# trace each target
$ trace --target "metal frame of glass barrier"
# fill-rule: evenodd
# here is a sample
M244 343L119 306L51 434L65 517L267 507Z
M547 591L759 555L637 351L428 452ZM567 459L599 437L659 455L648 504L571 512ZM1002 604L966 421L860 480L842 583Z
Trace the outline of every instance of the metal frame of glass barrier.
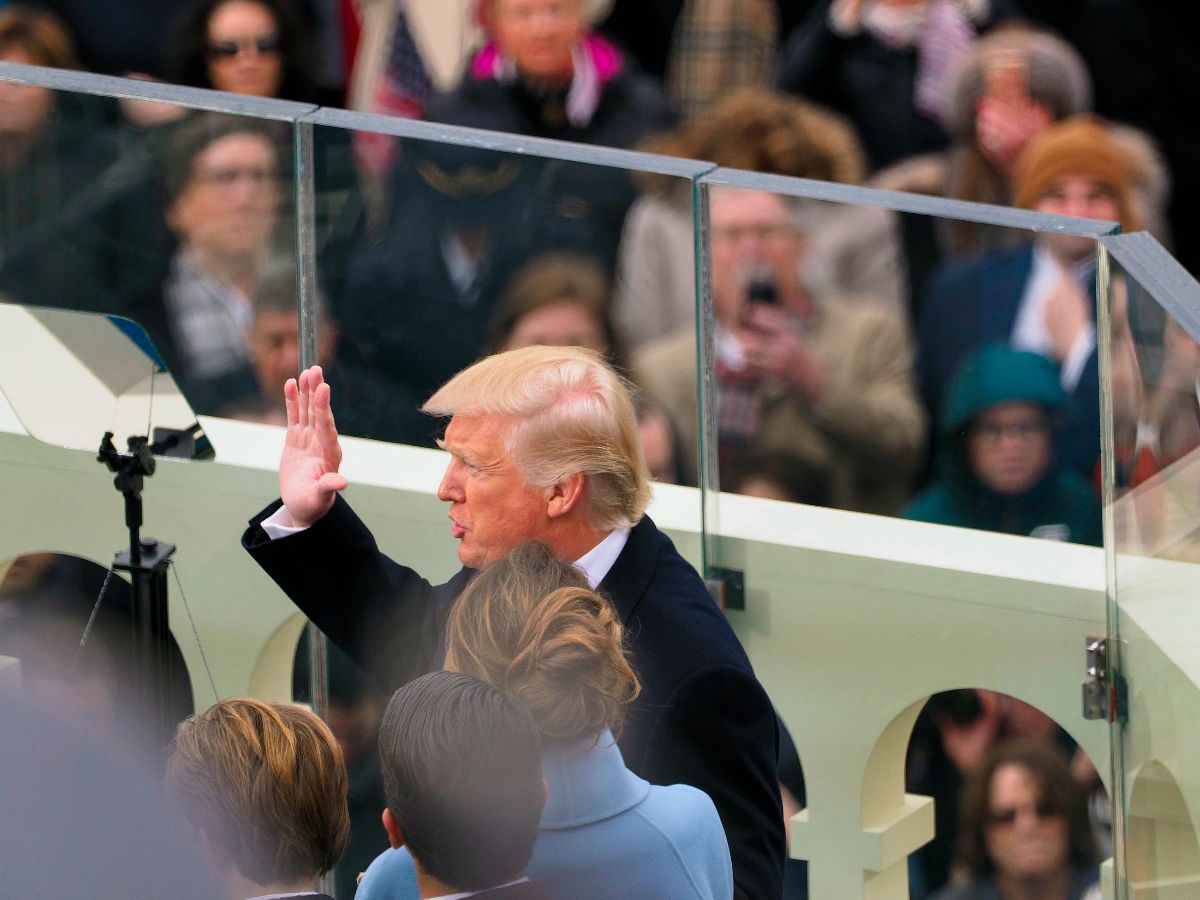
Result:
M1138 431L1133 462L1147 434L1172 423L1154 421L1154 399L1140 396L1162 378L1162 370L1149 374L1140 361L1167 363L1167 328L1181 328L1184 340L1200 343L1200 283L1150 235L1145 232L1101 238L1115 280L1122 279L1123 307L1102 310L1100 345L1106 352L1102 390L1104 425L1104 495L1108 638L1106 660L1113 776L1115 897L1192 897L1200 883L1200 856L1194 742L1179 732L1192 728L1200 692L1190 661L1199 620L1189 611L1197 584L1194 555L1179 552L1195 540L1188 537L1200 511L1195 488L1194 460L1163 454L1144 481L1121 456L1118 423L1129 421L1133 401ZM1142 345L1135 331L1142 298L1165 317L1160 335L1148 328L1146 338L1157 345ZM1131 396L1120 388L1117 355L1124 346L1132 352L1139 393Z

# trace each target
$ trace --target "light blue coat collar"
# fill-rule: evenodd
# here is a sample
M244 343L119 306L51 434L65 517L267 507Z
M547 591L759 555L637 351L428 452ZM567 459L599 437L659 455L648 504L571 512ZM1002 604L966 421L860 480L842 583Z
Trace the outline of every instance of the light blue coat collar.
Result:
M549 786L547 803L543 811L539 828L543 831L568 829L594 823L621 814L643 801L649 793L650 785L627 769L612 733L606 729L596 744L592 739L569 742L547 742L543 748L543 774Z

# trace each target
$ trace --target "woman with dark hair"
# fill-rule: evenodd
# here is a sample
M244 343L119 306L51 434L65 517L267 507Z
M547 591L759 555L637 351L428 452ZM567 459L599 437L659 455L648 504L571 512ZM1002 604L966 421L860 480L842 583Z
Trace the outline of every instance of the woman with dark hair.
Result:
M313 70L309 40L289 0L199 0L177 17L171 40L172 80L181 84L251 95L305 102L315 99L310 74Z
M1088 816L1085 793L1073 777L1061 752L1045 740L1024 739L996 745L968 780L963 794L958 861L971 880L950 885L937 894L933 900L1087 900L1093 896L1098 875L1096 846Z

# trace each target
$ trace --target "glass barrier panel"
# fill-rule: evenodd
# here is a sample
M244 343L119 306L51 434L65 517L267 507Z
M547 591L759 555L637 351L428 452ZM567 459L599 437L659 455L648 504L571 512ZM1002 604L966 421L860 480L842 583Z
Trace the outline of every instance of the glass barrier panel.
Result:
M694 333L694 252L691 175L711 168L703 164L323 110L313 121L317 312L315 353L332 385L339 428L344 434L432 447L442 424L420 412L422 403L451 376L487 353L540 343L586 346L604 354L628 375L644 342L674 328ZM643 409L654 473L663 483L687 483L695 477L694 465L677 460L664 418L654 409ZM295 352L273 372L264 372L263 394L278 408L278 382L295 371Z
M766 623L786 617L776 598L766 611L753 608L756 594L785 577L804 582L803 570L750 568L746 561L765 557L739 538L747 532L786 543L794 518L762 505L756 525L750 507L729 494L1094 546L1101 545L1099 388L1094 320L1105 285L1097 278L1097 237L1112 230L1112 224L717 169L701 179L704 298L697 341L705 364L697 369L656 367L644 376L650 396L683 398L667 405L673 418L693 426L685 451L703 470L707 574L738 582L746 610L729 613L740 635L751 642L773 632ZM935 835L909 858L912 895L925 898L950 880L958 834L956 818L964 776L953 755L952 737L996 727L979 752L1006 734L1036 733L1073 748L1078 713L1047 712L982 682L949 684L911 712L906 788L934 800ZM805 803L802 753L781 779L801 810ZM786 726L797 701L788 682L768 684ZM892 533L883 525L864 519L859 529L863 542ZM1093 776L1097 819L1108 821L1106 794ZM855 527L852 520L830 517L830 536ZM868 594L848 617L860 614L876 601ZM812 889L829 891L834 881L818 880ZM1042 665L1030 646L1026 667ZM886 545L873 545L863 553L887 553ZM1097 577L1104 559L1091 555Z
M454 375L489 353L535 345L583 346L602 354L629 376L644 340L671 328L684 337L687 367L695 366L692 179L708 165L323 109L299 125L311 131L312 173L312 295L296 327L295 273L285 271L257 297L252 347L260 382L259 421L280 421L283 411L281 387L306 355L323 368L340 434L433 449L447 423L420 411L427 398ZM348 657L330 645L327 653L330 723L339 734L354 728L364 740L346 752L353 780L363 780L352 830L363 836L349 849L335 876L342 897L353 891L353 877L387 846L386 836L373 826L384 801L375 756L361 750L372 745L386 698ZM655 484L655 519L666 529L677 528L695 544L700 518L698 495L670 491L696 474L680 463L669 422L658 408L638 402L639 432ZM453 559L455 541L446 519L428 541L444 553L416 560L410 546L382 545L383 551L434 579L445 555ZM381 527L400 510L362 509L352 500L369 527ZM430 462L438 472L419 487L432 492L447 462ZM348 468L363 444L345 442ZM644 186L655 200L642 210L637 192Z
M794 502L1099 545L1101 535L1096 482L1100 455L1098 388L1095 350L1096 236L1108 230L1104 225L965 204L921 207L882 192L842 190L843 200L830 197L832 185L718 173L704 178L715 383L709 487ZM1059 485L1062 472L1077 503L1053 512L1036 508L1035 497ZM969 234L977 250L962 257L949 251L949 234ZM695 405L671 412L679 420L694 418ZM696 385L695 371L675 375ZM695 458L699 442L693 436L687 450ZM991 409L1024 404L1039 410Z
M214 450L197 420L254 400L257 383L250 341L256 287L286 260L294 272L301 232L295 122L313 106L0 62L0 339L4 345L0 384L11 432L90 452L92 460L50 455L62 472L63 490L34 497L9 484L10 500L56 510L69 483L82 498L102 432L113 431L112 465L130 437L144 436L155 454L207 460ZM174 722L224 696L235 683L280 700L292 694L267 657L286 656L289 667L301 625L279 628L260 660L257 636L285 612L271 602L233 622L220 604L238 593L237 581L188 601L186 589L204 583L213 549L179 511L196 512L198 472L160 464L154 477L135 483L146 499L145 528L179 544L166 579L173 634L166 655L166 711L173 720L139 732L132 696L142 690L128 674L137 652L133 635L147 614L125 578L65 552L27 552L0 567L0 650L25 693L104 717L118 707L110 723L160 763ZM87 554L105 560L129 542L110 475L100 496L73 500L72 513L88 521ZM69 543L57 534L17 538L53 548ZM31 452L9 442L5 450L22 459ZM323 680L312 701L322 714Z
M1104 385L1111 411L1106 478L1110 611L1109 667L1112 691L1114 754L1121 782L1117 797L1117 822L1123 833L1124 856L1118 857L1119 898L1169 898L1193 896L1200 888L1200 772L1193 750L1200 713L1200 679L1194 642L1200 623L1194 600L1200 587L1200 415L1200 321L1200 286L1147 234L1134 234L1104 241L1112 257L1107 376Z
M254 283L278 258L296 258L295 174L292 119L313 107L94 76L3 63L0 78L23 77L27 83L0 82L7 118L0 168L0 295L14 303L127 317L144 328L156 352L197 412L211 415L247 399L255 383L248 343Z

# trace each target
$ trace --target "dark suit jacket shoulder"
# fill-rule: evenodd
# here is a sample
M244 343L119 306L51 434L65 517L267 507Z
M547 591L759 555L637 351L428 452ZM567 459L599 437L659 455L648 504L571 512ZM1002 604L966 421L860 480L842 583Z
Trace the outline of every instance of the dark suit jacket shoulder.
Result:
M475 573L465 568L447 583L435 587L409 567L396 564L379 550L372 534L340 495L329 513L306 530L279 541L271 541L258 525L282 505L278 500L253 518L242 539L244 547L298 607L388 693L434 668L434 659L440 647L441 629L452 603Z

